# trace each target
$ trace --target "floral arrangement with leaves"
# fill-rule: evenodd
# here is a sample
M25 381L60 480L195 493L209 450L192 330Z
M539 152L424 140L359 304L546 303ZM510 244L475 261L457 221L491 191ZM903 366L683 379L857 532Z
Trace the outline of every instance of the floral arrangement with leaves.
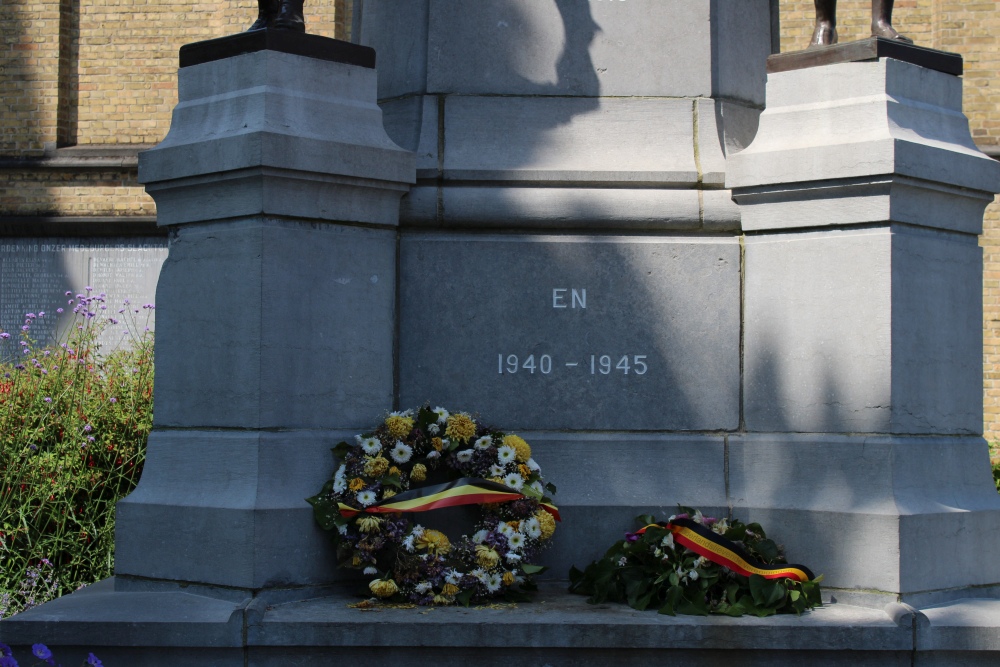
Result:
M740 616L747 614L764 617L779 613L800 613L821 604L819 584L823 577L815 577L803 566L787 565L780 548L757 523L745 524L737 520L706 517L699 511L681 507L682 512L659 524L650 516L636 517L642 528L613 545L602 558L581 571L574 567L570 572L571 592L588 595L590 603L623 602L638 610L656 609L663 614L674 614ZM745 576L681 544L681 530L700 539L690 531L697 531L703 536L699 541L710 546L717 542L732 559L769 575L753 574ZM701 547L699 550L723 562L729 562ZM805 580L780 576L787 572ZM680 529L674 524L684 524L690 528Z
M355 436L355 443L341 442L332 451L340 464L318 494L307 499L320 526L331 533L336 542L339 565L370 575L369 589L376 598L427 605L470 604L499 599L514 601L527 599L526 592L535 589L531 576L545 569L532 563L553 535L558 514L545 492L555 493L555 487L545 482L528 443L520 437L483 425L468 414L424 406L418 409L390 413L375 430ZM413 519L415 512L460 504L478 508L480 513L473 534L452 538L439 530L424 527Z

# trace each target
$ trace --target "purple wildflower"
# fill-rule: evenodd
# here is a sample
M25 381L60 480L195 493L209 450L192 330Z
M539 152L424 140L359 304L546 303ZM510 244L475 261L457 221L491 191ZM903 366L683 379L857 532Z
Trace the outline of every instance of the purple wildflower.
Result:
M32 451L37 451L38 447L36 445L32 444L33 445L29 445L29 449Z
M52 654L48 647L43 644L33 644L32 647L32 652L34 656L38 658L44 660L48 660L52 658Z
M27 313L25 316L27 320L31 320L36 318L37 317L36 314L32 313Z
M44 311L40 311L38 314L39 319L40 318L42 318L45 316L45 312Z
M73 293L70 291L66 291L65 294L67 296L69 296Z
M86 424L83 428L84 432L88 432L88 433L92 431L92 427L90 424Z
M89 286L85 286L85 291L89 292L94 290L93 289L93 288Z
M7 657L12 657L12 651L10 647L4 643L0 642L0 655Z
M21 327L22 331L26 331L25 332L30 330L30 326L28 325L24 325Z
M12 656L0 656L0 667L20 667L16 661Z
M632 543L638 541L640 538L639 534L628 532L624 535L627 542Z
M116 397L112 397L111 396L110 401L112 404L117 403L117 399Z
M91 667L103 667L103 664L100 659L96 657L93 653L89 653L85 664Z
M1 333L0 334L0 339L4 339L5 340L10 338L10 334L5 332Z
M56 314L62 314L64 311L64 309L60 307L61 308L57 308L56 312L58 313Z
M46 397L42 400L47 403L52 403L52 400L54 400L50 397Z

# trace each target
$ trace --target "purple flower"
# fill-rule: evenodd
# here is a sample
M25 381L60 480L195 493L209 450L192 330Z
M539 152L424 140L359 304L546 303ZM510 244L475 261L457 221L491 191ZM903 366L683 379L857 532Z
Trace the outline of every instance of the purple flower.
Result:
M93 667L103 667L103 663L93 653L89 653L87 658L86 665Z
M0 667L20 667L16 661L12 656L0 656Z
M87 439L88 442L93 442L95 441L95 437L91 436L88 436Z
M50 397L46 397L42 400L47 403L52 403L52 398Z
M28 331L30 330L30 326L28 325L24 325L21 327L22 331Z
M28 313L24 316L29 320L31 320L36 318L36 314L32 313Z
M70 291L66 291L65 294L67 296L69 296L73 293Z
M10 338L10 334L5 332L1 333L0 334L0 339L4 339L5 340Z
M12 657L12 652L11 648L7 645L0 642L0 655L7 657Z
M88 433L92 431L92 427L90 424L86 424L83 429L85 431L83 432L88 432Z
M45 312L44 311L40 311L38 314L39 319L40 318L42 318L45 316Z
M129 299L124 299L123 304L127 305L131 303L130 302Z
M115 404L113 403L117 403L117 398L115 397L111 397L110 399L110 403Z
M34 656L38 658L43 660L47 660L51 659L52 655L51 651L43 644L33 644L32 647L32 652Z
M33 444L28 446L31 451L37 451L37 449L38 449L36 445Z
M640 538L639 534L628 532L624 535L627 542L632 543L638 541Z
M64 309L60 307L61 308L57 308L56 312L58 313L56 314L62 314L64 311Z
M93 288L89 286L85 286L85 291L89 292L94 290L93 289Z

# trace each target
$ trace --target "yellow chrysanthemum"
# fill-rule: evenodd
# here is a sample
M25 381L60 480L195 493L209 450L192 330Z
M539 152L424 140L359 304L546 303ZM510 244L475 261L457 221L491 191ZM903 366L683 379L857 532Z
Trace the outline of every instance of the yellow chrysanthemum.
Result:
M425 530L421 536L415 540L415 544L417 548L422 549L433 555L443 555L448 553L451 549L451 545L446 535L436 530Z
M351 491L355 492L359 491L364 488L365 484L361 478L352 478L349 482L348 486Z
M441 605L448 605L452 603L454 599L441 595L435 595L433 599L434 604Z
M448 419L445 432L446 436L460 442L465 442L474 436L476 431L476 427L475 423L469 415L462 413L452 414Z
M500 556L495 550L485 545L477 545L475 550L478 564L482 567L488 569L494 567L499 562Z
M411 471L410 475L410 479L415 482L422 482L426 480L426 474L427 470L425 465L419 463L415 464Z
M377 579L370 582L369 587L372 593L379 598L390 598L398 592L398 586L392 579Z
M520 464L518 467L518 471L523 479L528 480L531 475L531 471L526 464Z
M402 472L399 468L395 466L391 466L388 470L389 475L396 475L398 476L402 474Z
M504 585L509 586L516 582L515 575L512 571L508 571L503 574L502 580Z
M528 461L531 457L532 452L528 443L523 439L516 435L506 435L503 440L503 444L509 446L514 449L516 460L523 463Z
M545 510L541 509L536 512L535 517L539 522L541 530L541 540L547 540L554 534L556 527L555 518Z
M514 520L510 521L506 521L506 525L515 530L519 530L520 526L520 521Z
M442 588L441 592L443 596L453 597L458 594L459 590L460 590L458 586L450 583L446 583Z
M435 451L440 452L442 451L444 446L443 439L439 437L435 437L431 439L431 443Z
M358 567L361 565L362 561L360 555L355 554L352 558L352 566L354 567Z
M376 516L367 515L357 519L356 522L361 532L366 533L378 532L383 519Z
M371 477L380 477L385 474L389 467L389 463L388 460L381 456L374 458L369 458L366 462L364 468L365 474Z
M399 439L408 435L414 426L414 420L410 417L406 417L397 415L387 417L385 423L392 437Z

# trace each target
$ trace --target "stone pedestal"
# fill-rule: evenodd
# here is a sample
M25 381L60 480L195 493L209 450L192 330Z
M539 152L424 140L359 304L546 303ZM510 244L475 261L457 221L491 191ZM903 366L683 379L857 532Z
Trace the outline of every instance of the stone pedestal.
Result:
M769 74L766 106L755 141L728 163L727 183L741 209L745 239L744 331L745 433L730 440L731 500L738 513L781 530L779 537L794 556L826 575L826 584L877 600L879 595L918 604L994 591L1000 582L1000 560L983 556L1000 552L1000 501L991 482L982 432L981 252L977 244L984 208L1000 188L1000 166L976 150L961 110L961 79L899 60L883 58L873 62L850 62Z

